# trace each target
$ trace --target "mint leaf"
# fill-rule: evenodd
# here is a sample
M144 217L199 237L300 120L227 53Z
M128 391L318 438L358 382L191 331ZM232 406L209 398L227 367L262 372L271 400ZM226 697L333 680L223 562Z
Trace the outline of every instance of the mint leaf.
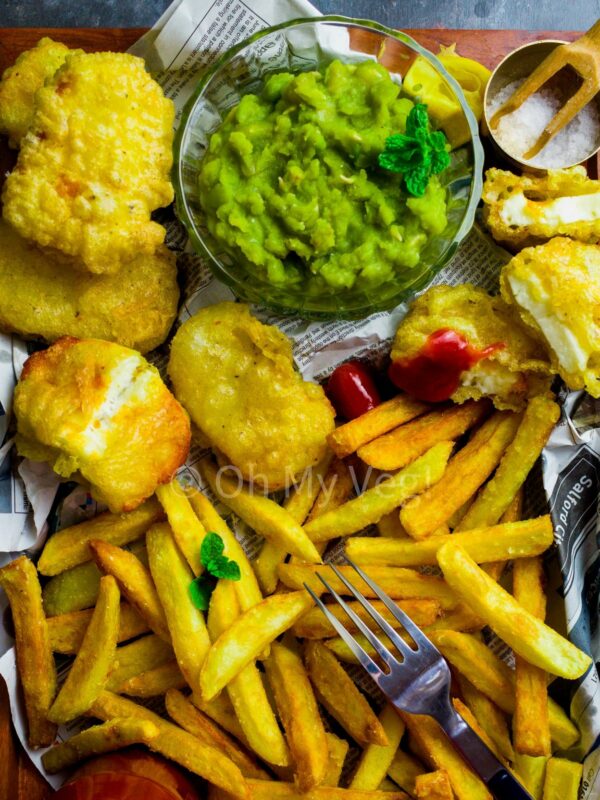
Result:
M209 532L204 538L202 542L200 555L202 564L208 569L208 563L212 560L222 555L224 550L224 543L222 538L214 532Z
M190 583L189 590L191 600L194 606L198 609L204 611L208 610L211 596L217 582L212 576L206 575L202 575L195 579Z
M214 532L209 532L204 539L201 546L201 562L209 574L217 578L223 578L233 580L240 580L241 574L238 564L223 554L224 550L224 543L222 538Z
M239 581L241 578L241 573L239 565L234 560L228 560L224 567L221 575L219 576L222 578L235 581Z
M441 131L431 131L425 104L415 104L408 115L405 134L393 134L386 139L385 149L378 157L379 166L389 171L402 174L404 186L409 194L419 197L425 193L431 175L439 173L450 164L446 135Z

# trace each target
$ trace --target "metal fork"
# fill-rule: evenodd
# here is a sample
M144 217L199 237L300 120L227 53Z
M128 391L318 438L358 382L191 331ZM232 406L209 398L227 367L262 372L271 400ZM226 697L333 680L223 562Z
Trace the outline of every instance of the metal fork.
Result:
M447 662L418 626L346 555L346 560L401 624L414 643L412 648L375 609L335 565L329 565L348 590L360 603L402 656L401 662L396 658L333 588L322 575L318 575L324 586L371 644L389 671L382 670L306 583L305 587L334 628L346 643L379 688L396 708L409 713L431 716L438 722L454 746L480 777L497 800L534 800L531 796L499 760L452 706L449 693L451 678Z

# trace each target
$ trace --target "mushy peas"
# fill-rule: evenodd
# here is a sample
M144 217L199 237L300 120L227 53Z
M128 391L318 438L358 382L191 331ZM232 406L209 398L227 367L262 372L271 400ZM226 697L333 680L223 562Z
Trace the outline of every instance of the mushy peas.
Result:
M395 279L403 280L416 265L429 235L441 233L446 226L446 193L437 176L432 176L423 197L411 197L402 189L402 176L379 168L377 159L390 135L404 132L413 101L400 95L400 89L383 66L369 60L356 65L333 61L324 72L278 73L268 77L261 93L245 95L212 136L198 176L200 199L210 234L235 260L241 260L254 275L280 287L305 286L308 293L333 292L342 288L369 289Z

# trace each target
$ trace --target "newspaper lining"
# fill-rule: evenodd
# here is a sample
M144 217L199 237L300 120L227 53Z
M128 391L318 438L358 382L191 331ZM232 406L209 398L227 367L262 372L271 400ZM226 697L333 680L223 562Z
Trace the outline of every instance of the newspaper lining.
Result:
M582 730L582 741L573 755L585 759L581 798L588 800L600 794L600 684L598 669L600 658L600 523L598 501L600 494L600 403L578 393L563 396L563 416L543 453L543 483L556 531L556 568L560 570L556 588L549 589L550 612L565 616L569 637L594 658L595 663L569 698L571 714ZM175 104L178 118L200 75L223 51L263 27L301 16L317 16L319 12L305 0L175 0L149 32L129 49L142 58ZM0 566L20 552L41 548L47 529L47 518L58 488L58 479L49 468L24 460L17 466L9 426L13 389L31 347L15 337L0 334ZM321 380L348 357L367 357L374 361L387 354L394 331L407 310L403 303L391 312L379 312L361 321L311 322L297 318L280 318L264 309L252 309L263 321L277 325L292 339L296 364L306 380ZM202 307L234 297L229 289L213 277L206 262L189 248L183 229L169 211L164 213L169 245L180 253L179 263L184 282L179 324ZM449 264L434 282L455 284L470 282L495 292L499 271L508 256L476 225ZM41 753L26 747L26 720L18 687L14 649L9 634L0 625L0 671L7 684L16 731L26 750L42 774ZM82 489L75 490L61 505L57 526L62 527L95 514L99 510ZM205 490L196 467L207 451L195 446L178 477ZM239 520L230 516L231 523L251 557L257 553L262 541ZM150 356L159 369L166 365L167 348L165 344ZM81 723L77 722L59 730L59 740L69 737ZM352 675L365 689L370 688L363 674L353 670ZM64 776L45 776L56 789ZM3 592L0 598L0 618L7 602Z

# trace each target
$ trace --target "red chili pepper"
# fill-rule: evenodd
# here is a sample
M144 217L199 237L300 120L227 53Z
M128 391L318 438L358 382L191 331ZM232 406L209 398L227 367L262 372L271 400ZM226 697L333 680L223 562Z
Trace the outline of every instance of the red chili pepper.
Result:
M428 402L441 402L449 399L459 386L461 374L506 345L502 343L495 343L479 351L469 343L462 334L450 329L440 329L429 336L421 351L411 358L402 359L395 362L389 367L388 376L393 383L417 399Z
M338 415L349 420L360 416L371 409L380 404L381 400L370 369L360 362L356 361L349 361L336 368L328 380L326 392Z

